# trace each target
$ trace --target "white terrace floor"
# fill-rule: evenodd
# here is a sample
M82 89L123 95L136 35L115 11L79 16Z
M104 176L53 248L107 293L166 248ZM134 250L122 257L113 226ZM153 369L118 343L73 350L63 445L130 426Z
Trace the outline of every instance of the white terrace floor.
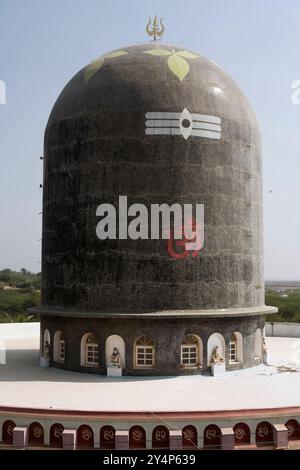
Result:
M92 411L207 411L300 406L300 339L272 338L267 339L270 366L261 366L237 372L229 372L221 377L198 376L141 378L130 377L114 378L58 370L50 368L44 369L38 366L39 326L36 322L29 324L0 324L0 340L4 341L7 349L6 364L0 366L0 406L9 406L52 409Z

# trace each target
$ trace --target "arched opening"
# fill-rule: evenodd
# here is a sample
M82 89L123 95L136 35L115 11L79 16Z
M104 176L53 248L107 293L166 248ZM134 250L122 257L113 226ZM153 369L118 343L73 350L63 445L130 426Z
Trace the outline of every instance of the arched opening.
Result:
M272 425L268 422L262 422L257 425L256 432L256 444L259 446L265 446L272 445L273 443L273 429Z
M152 447L155 448L163 448L168 449L170 445L169 432L169 430L164 426L158 426L156 427L155 427L152 433Z
M125 343L122 337L118 335L110 335L106 340L106 364L108 365L114 362L114 353L116 350L120 358L120 365L123 369L125 366Z
M50 429L50 446L57 448L62 448L63 446L63 439L62 434L64 430L64 426L63 425L59 423L56 423L52 425Z
M294 419L289 419L285 424L288 430L288 440L300 440L300 428L299 423L298 421Z
M212 362L214 349L218 347L219 349L219 356L225 360L225 341L223 336L219 333L214 333L209 337L207 345L207 364L209 367Z
M13 429L14 429L16 425L12 420L8 420L4 422L2 426L2 442L6 443L7 444L13 444Z
M63 333L60 331L56 331L54 335L53 342L53 358L55 362L64 363L65 361L65 339Z
M220 428L216 425L214 424L210 424L205 428L204 433L204 448L217 449L219 449L221 445L221 432Z
M202 366L202 354L203 348L201 339L197 335L191 334L187 335L181 345L181 367L186 368L198 368Z
M255 358L257 359L261 359L262 357L262 334L260 329L257 329L255 333Z
M41 424L37 422L34 422L30 424L28 431L28 444L31 446L43 446L44 444L44 432L43 428Z
M92 367L96 367L98 366L99 356L99 348L98 341L95 335L91 333L87 333L82 337L81 342L81 365L83 366Z
M250 429L248 425L244 423L238 423L233 427L235 439L235 445L246 445L251 443L251 438Z
M134 368L153 368L155 364L155 351L154 342L149 337L145 336L140 336L135 340L134 347Z
M129 448L135 449L139 449L146 448L146 433L143 427L137 425L132 427L131 427L129 431Z
M228 353L229 363L233 364L234 363L238 363L243 362L243 341L241 333L237 332L234 332L231 336L229 343L228 349Z
M49 354L51 341L50 333L48 329L46 329L44 330L43 339L43 353L47 355Z
M93 448L94 446L94 436L93 431L91 427L87 425L82 425L78 428L77 433L77 447L80 449Z
M105 449L115 449L115 428L111 426L107 425L108 426L103 426L100 431L100 448Z
M198 446L198 440L197 429L192 425L188 425L183 428L182 433L182 446L185 448L191 448L196 449Z

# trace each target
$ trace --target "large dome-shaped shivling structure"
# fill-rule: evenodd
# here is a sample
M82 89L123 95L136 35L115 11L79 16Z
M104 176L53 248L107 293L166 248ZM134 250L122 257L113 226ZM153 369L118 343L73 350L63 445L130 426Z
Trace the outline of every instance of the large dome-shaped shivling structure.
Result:
M247 101L238 87L218 65L198 54L176 46L154 42L123 48L104 55L77 73L63 90L52 110L45 134L43 199L42 304L37 310L41 315L42 359L54 366L90 372L131 375L160 375L203 372L213 365L229 369L246 367L262 362L264 315L275 310L264 305L263 255L262 250L262 193L260 137L255 118ZM174 214L189 205L194 210L197 204L202 218L182 219L182 233L178 235ZM155 222L163 220L162 209L170 208L170 230L166 232ZM188 222L199 236L194 246L184 230Z

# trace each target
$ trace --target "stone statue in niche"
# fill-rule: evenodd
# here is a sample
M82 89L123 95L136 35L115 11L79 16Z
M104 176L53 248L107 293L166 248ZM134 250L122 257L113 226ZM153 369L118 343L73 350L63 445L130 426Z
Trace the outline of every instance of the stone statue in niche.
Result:
M268 365L267 353L268 353L266 342L265 338L263 338L263 363L266 365Z
M45 358L49 358L50 350L50 345L48 341L46 341L44 347L44 356Z
M109 366L112 367L116 367L120 368L122 367L121 362L121 357L117 348L115 346L112 353L112 354L110 358Z
M49 341L45 341L43 348L43 351L40 357L40 366L43 367L49 367L50 353L50 346Z
M220 351L220 350L219 346L217 346L213 349L211 362L215 364L219 364L224 362L224 358L221 356Z

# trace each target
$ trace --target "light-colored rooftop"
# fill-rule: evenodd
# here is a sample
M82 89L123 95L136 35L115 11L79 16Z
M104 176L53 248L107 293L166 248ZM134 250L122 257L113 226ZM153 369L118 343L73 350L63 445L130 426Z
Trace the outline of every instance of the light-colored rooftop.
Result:
M223 377L197 376L165 377L142 378L130 377L113 378L54 369L54 368L43 369L38 365L39 353L39 324L35 323L23 324L0 324L0 339L6 344L6 365L0 365L0 406L69 410L94 411L208 411L270 408L300 406L300 339L290 338L267 338L268 354L270 366L261 365L256 367L235 372L227 372Z

